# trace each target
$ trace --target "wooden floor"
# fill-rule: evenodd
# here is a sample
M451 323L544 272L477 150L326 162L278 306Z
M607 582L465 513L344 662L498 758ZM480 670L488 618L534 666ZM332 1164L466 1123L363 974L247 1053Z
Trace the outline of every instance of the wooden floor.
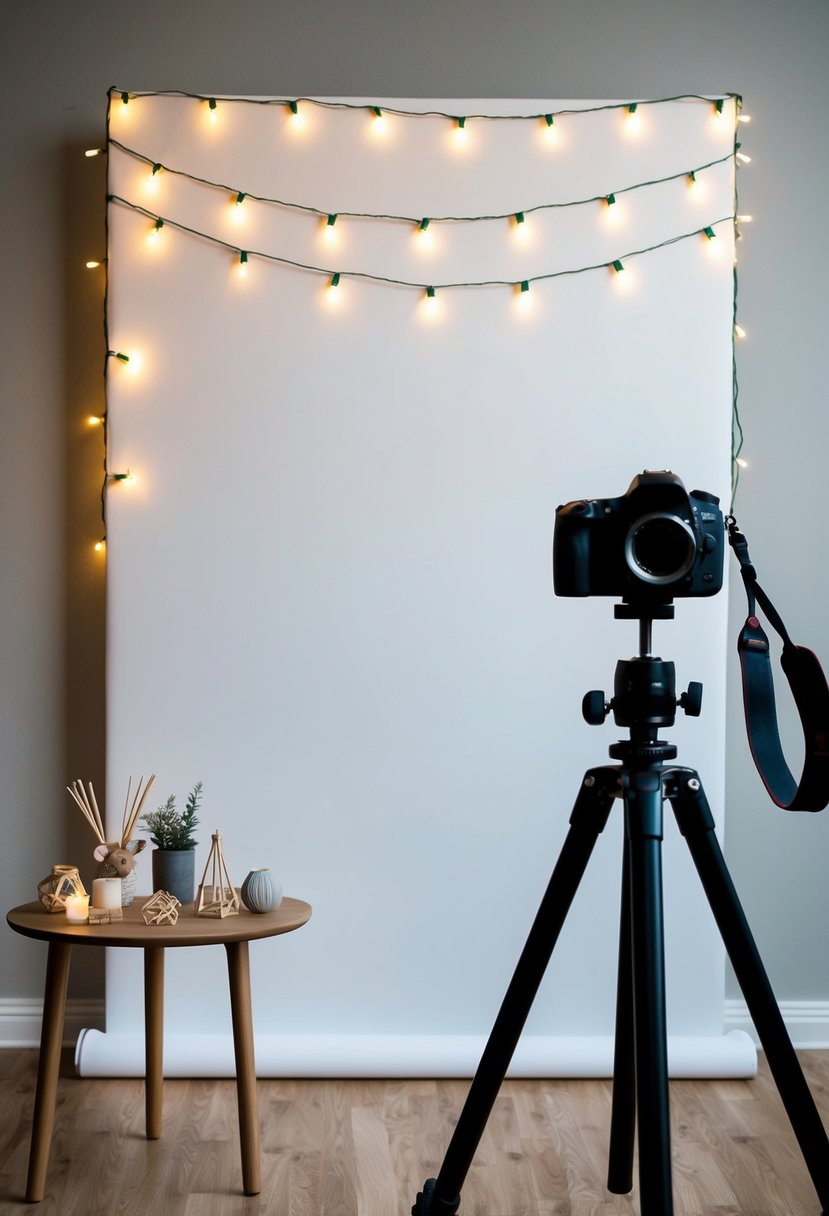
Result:
M262 1126L262 1194L247 1199L241 1194L235 1094L233 1081L165 1081L164 1135L158 1142L144 1140L143 1082L77 1079L68 1061L61 1077L47 1193L36 1209L24 1201L37 1052L0 1050L0 1212L62 1216L131 1213L144 1216L406 1216L425 1178L436 1173L469 1083L462 1081L259 1081L258 1095ZM619 1199L604 1189L611 1085L600 1081L515 1081L504 1084L463 1191L462 1216L639 1216L637 1194ZM815 1216L821 1210L773 1084L764 1066L753 1082L672 1082L675 1216ZM829 1052L802 1053L804 1070L825 1123L829 1126Z

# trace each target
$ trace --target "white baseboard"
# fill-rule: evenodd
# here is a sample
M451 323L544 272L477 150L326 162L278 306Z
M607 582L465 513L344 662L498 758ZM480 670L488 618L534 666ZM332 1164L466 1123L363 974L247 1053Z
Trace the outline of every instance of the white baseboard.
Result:
M256 1034L257 1075L298 1077L473 1076L485 1043L485 1036L385 1035L282 1035ZM102 1034L106 1016L103 1001L67 1000L63 1046L76 1045L76 1063L82 1076L142 1076L144 1072L144 1034ZM607 1077L612 1075L613 1043L609 1037L526 1036L519 1043L509 1075L531 1077ZM669 1037L669 1070L673 1077L754 1076L757 1055L751 1039L738 1031L734 1034ZM164 1034L164 1071L166 1076L234 1076L235 1068L232 1038L227 1036ZM40 1044L42 1000L8 998L0 1001L0 1048L36 1047Z
M40 1045L43 1004L42 999L5 998L0 1000L0 1048L15 1048L36 1047ZM105 1000L70 1000L66 1003L63 1046L73 1046L83 1029L89 1027L103 1029L105 1022Z
M792 1042L796 1049L829 1049L829 1001L780 1001L779 1006ZM0 1048L38 1047L40 1042L42 1011L42 999L6 998L0 1000ZM84 1029L103 1030L105 1023L105 1008L103 1000L68 1000L66 1010L64 1033L64 1046L73 1046ZM744 1000L730 999L725 1002L724 1015L724 1031L740 1030L749 1034L755 1043L759 1041Z
M788 1032L795 1048L803 1050L829 1048L829 1001L798 1001L790 1000L777 1002ZM759 1039L745 1003L742 999L730 999L725 1001L724 1024L726 1030L738 1029L747 1032L758 1045Z

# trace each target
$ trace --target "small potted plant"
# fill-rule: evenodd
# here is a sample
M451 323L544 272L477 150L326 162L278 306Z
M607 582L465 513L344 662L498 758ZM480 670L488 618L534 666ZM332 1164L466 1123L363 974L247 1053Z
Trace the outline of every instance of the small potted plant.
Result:
M194 838L193 833L199 821L197 817L202 791L202 782L197 782L187 797L185 810L181 812L176 807L176 797L174 793L156 811L147 813L141 819L142 830L148 832L155 849L152 854L153 889L167 891L183 904L193 902L195 890L195 849L197 842Z

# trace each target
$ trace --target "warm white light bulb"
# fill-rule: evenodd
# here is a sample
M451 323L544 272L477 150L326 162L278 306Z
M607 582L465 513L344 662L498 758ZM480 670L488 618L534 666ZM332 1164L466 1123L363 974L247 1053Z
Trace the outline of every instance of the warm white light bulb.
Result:
M455 122L452 133L453 144L456 150L462 151L468 148L469 144L469 131L466 122L466 118L458 117Z
M143 365L143 354L134 350L130 350L129 354L113 350L109 352L113 359L113 363L120 369L118 374L132 377L137 375L142 371Z
M635 138L642 134L643 128L642 117L638 110L628 110L625 115L623 129L626 136L630 138Z
M386 117L379 107L372 107L372 116L370 124L371 133L374 138L381 140L385 139L388 135L389 127Z
M547 114L540 121L540 127L541 137L546 144L553 145L558 142L559 135L559 131L553 114Z
M619 202L614 194L610 194L603 201L601 205L602 215L603 222L610 227L617 227L622 224L625 216L624 205Z
M300 108L299 100L287 103L289 111L289 120L287 124L288 128L293 131L298 133L305 129L307 117L306 110Z
M523 212L517 212L512 219L511 224L515 240L522 243L528 243L531 235L531 229L527 222Z
M430 287L425 291L421 305L421 314L427 322L434 322L438 317L440 313L440 303L437 297L435 288Z
M634 279L629 268L625 266L619 259L610 265L610 271L614 282L614 286L617 291L623 294L628 293L632 288L634 284Z
M339 309L343 304L345 298L345 294L341 286L341 275L336 271L327 282L323 293L323 297L326 307L333 310Z
M527 279L515 285L514 289L515 305L519 312L524 315L533 310L534 304L532 292L530 290L530 284Z

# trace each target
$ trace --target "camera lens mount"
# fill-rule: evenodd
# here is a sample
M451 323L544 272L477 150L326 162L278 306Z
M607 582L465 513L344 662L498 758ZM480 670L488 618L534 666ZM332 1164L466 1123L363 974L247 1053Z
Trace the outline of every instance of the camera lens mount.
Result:
M636 577L649 584L656 586L663 586L675 583L690 571L695 561L697 546L696 537L690 525L677 515L660 512L653 512L638 519L629 529L625 542L625 559L630 570Z

